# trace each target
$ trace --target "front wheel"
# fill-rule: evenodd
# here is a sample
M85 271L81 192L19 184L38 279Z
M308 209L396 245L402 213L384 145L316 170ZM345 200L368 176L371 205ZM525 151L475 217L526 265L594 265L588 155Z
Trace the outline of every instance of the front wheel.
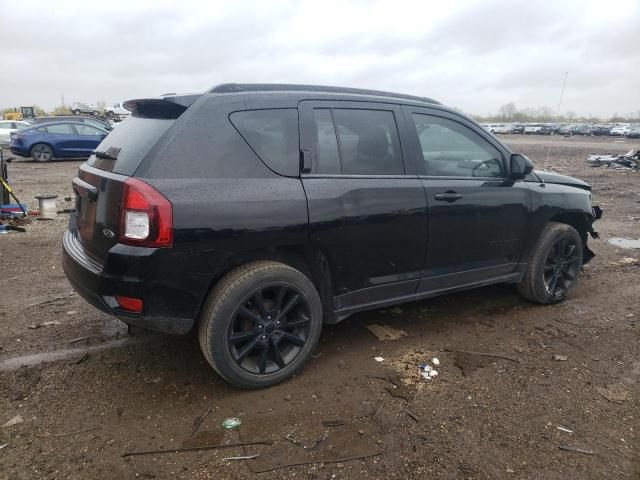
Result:
M526 298L532 301L543 304L552 304L561 302L566 298L576 282L582 266L583 256L583 244L580 235L575 228L569 225L560 223L549 223L542 233L531 255L524 277L518 286L519 292Z
M31 156L35 162L47 162L54 158L54 154L53 149L47 144L40 143L33 146L31 150Z
M260 388L274 385L288 378L301 368L317 344L322 326L322 305L316 288L308 278L296 269L278 262L262 261L247 264L234 270L221 279L211 292L201 314L199 326L199 342L204 355L212 367L227 381L241 388Z

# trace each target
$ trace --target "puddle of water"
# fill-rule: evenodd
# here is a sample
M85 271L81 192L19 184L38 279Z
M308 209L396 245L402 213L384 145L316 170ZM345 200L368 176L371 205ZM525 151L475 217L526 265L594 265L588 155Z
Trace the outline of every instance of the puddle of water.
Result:
M37 353L15 357L0 360L0 371L4 371L13 370L25 366L32 366L44 362L52 362L87 353L108 349L114 349L133 344L140 343L145 339L142 338L124 338L97 345L71 349L63 349Z
M607 242L618 247L629 249L640 249L640 239L629 239L618 237L609 238Z

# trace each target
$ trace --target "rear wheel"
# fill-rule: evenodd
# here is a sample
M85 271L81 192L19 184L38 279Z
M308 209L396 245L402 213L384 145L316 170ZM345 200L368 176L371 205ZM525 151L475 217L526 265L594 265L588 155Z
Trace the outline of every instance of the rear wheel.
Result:
M543 304L559 303L565 299L575 284L582 266L583 254L583 244L579 233L570 225L558 223L550 223L543 231L530 258L524 278L518 286L520 293L527 299Z
M78 110L72 110L72 114L78 116L76 115L80 115L80 111Z
M53 150L49 145L40 143L35 145L31 149L31 156L35 162L47 162L53 159L54 154Z
M270 261L261 261L244 265L226 275L211 292L201 315L199 327L199 339L202 351L210 364L224 379L241 388L259 388L274 385L290 377L304 364L317 344L322 326L322 307L319 295L313 284L304 274L284 264Z

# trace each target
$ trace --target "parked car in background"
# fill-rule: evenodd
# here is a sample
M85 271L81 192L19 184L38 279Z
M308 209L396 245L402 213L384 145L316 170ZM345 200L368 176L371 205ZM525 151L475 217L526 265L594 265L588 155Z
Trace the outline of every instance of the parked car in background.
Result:
M378 91L304 85L250 85L228 84L212 88L204 94L174 95L125 102L134 112L100 144L72 181L77 206L63 239L63 269L77 293L100 310L142 328L183 335L196 328L202 352L211 366L226 380L242 388L268 387L293 376L312 354L324 323L337 323L353 313L504 281L516 284L523 297L542 304L555 304L566 299L592 254L586 242L600 211L591 206L591 186L580 180L552 172L534 172L531 160L514 152L466 116L427 98Z
M11 133L10 149L12 153L24 157L29 157L38 162L46 162L56 158L87 158L91 153L109 134L107 130L83 123L75 122L60 121L33 125L19 131Z
M564 124L559 126L555 134L569 136L571 135L571 124Z
M640 126L638 125L634 125L636 126L632 126L627 134L627 138L640 138Z
M525 126L522 124L516 123L512 125L510 134L523 134L524 132Z
M591 126L583 124L576 124L571 126L571 135L577 135L584 136L591 135L592 130Z
M498 124L481 124L482 127L486 130L491 133L495 133L495 130L498 126Z
M539 134L542 127L542 124L530 124L526 125L523 132L525 135L530 134Z
M5 120L0 122L0 145L5 145L9 144L10 140L10 133L29 126L28 122L20 121L11 121Z
M494 127L493 132L493 133L498 134L507 134L511 133L511 128L513 127L509 124L499 124Z
M624 125L617 125L612 128L611 127L610 134L612 136L626 136L629 132L631 129L630 125L626 124L622 124Z
M42 117L37 117L33 119L28 120L29 125L35 125L45 123L58 122L56 121L76 122L83 123L107 130L109 131L113 129L113 126L101 120L92 117L82 116L46 116Z
M74 115L86 114L99 115L101 110L95 105L81 102L74 102L70 109Z
M556 133L557 129L557 127L553 124L542 124L539 129L537 133L541 135L551 135Z
M107 117L120 118L126 117L130 115L130 111L123 107L123 104L119 102L109 106L105 107L104 113Z
M601 125L596 125L592 127L591 134L595 136L606 136L610 135L611 126Z

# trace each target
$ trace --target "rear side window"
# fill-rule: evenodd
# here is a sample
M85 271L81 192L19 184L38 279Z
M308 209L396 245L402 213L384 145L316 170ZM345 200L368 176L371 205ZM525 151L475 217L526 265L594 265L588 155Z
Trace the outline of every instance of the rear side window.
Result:
M316 132L316 141L317 173L369 175L401 175L405 173L397 126L393 112L380 110L340 109L316 109L314 113Z
M69 134L76 135L71 124L52 124L54 125L49 125L45 127L47 133L54 134Z
M299 149L298 116L297 109L267 109L265 110L254 110L233 112L229 117L232 124L252 149L262 160L266 165L278 174L290 176L299 176Z
M79 124L74 126L78 134L84 136L99 136L105 134L102 131L89 125L83 125Z
M165 132L174 124L175 119L142 118L132 116L120 123L117 128L110 132L97 148L95 153L87 160L88 164L96 168L121 174L131 176L151 149Z

